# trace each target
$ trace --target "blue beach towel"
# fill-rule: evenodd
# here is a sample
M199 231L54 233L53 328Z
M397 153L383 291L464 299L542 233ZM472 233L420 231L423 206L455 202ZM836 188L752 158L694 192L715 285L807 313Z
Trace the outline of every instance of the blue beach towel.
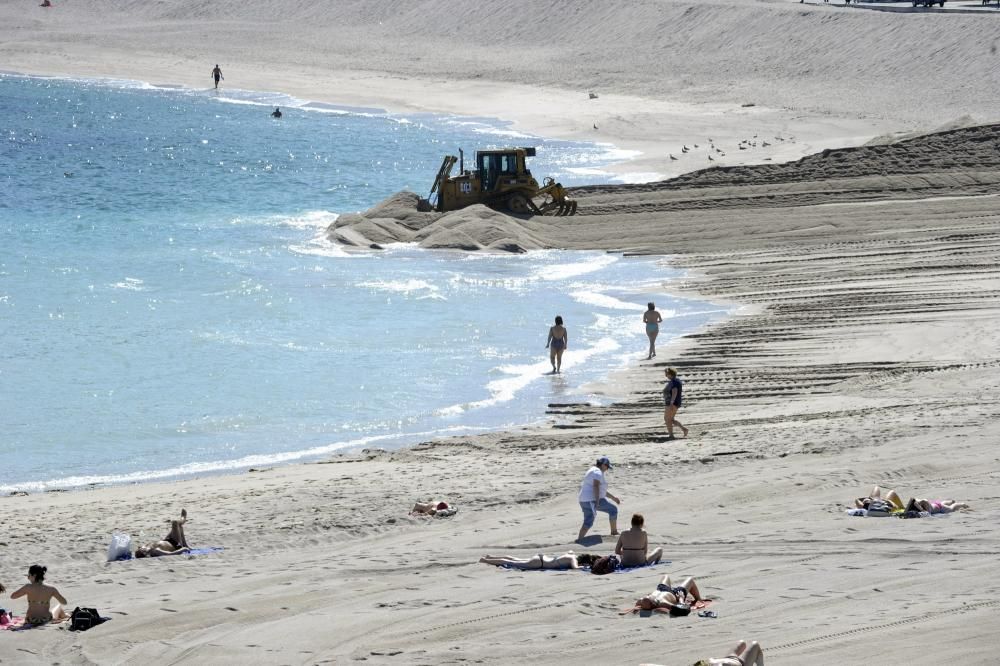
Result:
M202 548L196 548L190 549L186 555L194 556L211 554L212 553L224 551L224 547L204 547Z

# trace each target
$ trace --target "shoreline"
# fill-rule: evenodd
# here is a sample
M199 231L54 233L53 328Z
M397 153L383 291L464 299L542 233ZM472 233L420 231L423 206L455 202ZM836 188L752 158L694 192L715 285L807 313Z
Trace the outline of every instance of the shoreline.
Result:
M617 152L632 155L600 167L612 180L627 184L659 181L714 166L738 166L788 162L825 149L849 147L892 133L903 134L913 129L909 125L792 115L788 111L755 104L680 103L623 95L600 95L595 100L564 90L556 91L506 83L457 81L434 82L435 97L429 97L426 91L431 81L380 76L369 73L343 72L325 87L307 86L289 80L281 87L272 75L248 79L249 87L233 88L241 92L286 95L307 104L330 105L339 109L400 115L419 113L489 119L516 131L544 138L588 143L606 148L609 154ZM95 72L76 66L62 70L27 67L2 72L10 75L76 81L133 82L144 88L167 90L210 91L186 79L141 78L137 67ZM801 124L792 138L741 154L736 142L751 138L750 132L735 127L752 125L754 135L771 133L778 138L787 133L792 120ZM712 133L719 146L732 146L724 156L714 152L711 163L702 155L688 159L683 148ZM649 127L636 133L633 121L621 123L625 110L641 108ZM602 118L616 119L605 125Z

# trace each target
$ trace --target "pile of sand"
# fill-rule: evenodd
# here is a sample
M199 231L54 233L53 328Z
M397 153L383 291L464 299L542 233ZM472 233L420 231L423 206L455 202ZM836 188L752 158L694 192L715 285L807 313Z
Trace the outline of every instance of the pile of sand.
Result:
M529 228L529 223L477 204L451 213L425 212L418 210L419 197L415 193L403 191L395 194L363 213L342 215L327 230L328 238L333 242L357 248L381 249L383 245L391 243L418 243L422 248L474 251L484 250L517 253L548 246L538 233Z

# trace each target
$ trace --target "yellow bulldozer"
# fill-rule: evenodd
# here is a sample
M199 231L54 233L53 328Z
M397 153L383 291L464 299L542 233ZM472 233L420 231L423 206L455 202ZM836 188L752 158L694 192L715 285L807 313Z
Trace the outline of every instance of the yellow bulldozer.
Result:
M517 215L574 215L577 209L577 203L567 195L566 189L552 178L545 178L541 187L526 166L526 158L537 155L534 146L477 151L474 170L465 170L464 151L459 150L459 157L449 155L445 157L435 179L428 199L420 201L423 208L443 212L453 211L478 203ZM457 162L460 172L455 176L450 175Z

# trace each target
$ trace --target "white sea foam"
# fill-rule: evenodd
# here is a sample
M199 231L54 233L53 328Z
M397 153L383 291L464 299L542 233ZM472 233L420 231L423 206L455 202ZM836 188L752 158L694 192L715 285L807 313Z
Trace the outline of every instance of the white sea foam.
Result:
M349 253L341 246L331 242L322 235L303 243L288 246L288 250L296 254L318 256L330 258L372 258L373 255L366 253Z
M464 412L493 406L513 400L520 391L549 373L551 368L548 360L543 360L535 363L498 366L494 371L504 376L491 381L485 386L490 393L490 397L482 400L456 404L437 410L435 414L442 417L456 416ZM588 348L574 349L572 354L568 354L563 358L562 369L566 370L583 363L595 355L608 353L620 349L620 344L614 338L606 337L600 339Z
M541 267L534 272L533 276L539 279L553 281L562 280L601 270L619 261L617 255L605 254L591 257L579 262L550 265Z
M132 291L144 291L145 289L143 280L136 278L126 277L124 280L110 285L111 288Z
M439 293L439 287L426 281L418 279L410 279L406 280L374 280L361 282L356 285L357 287L408 295L418 292L426 291L427 293L421 294L419 298L427 298L447 300L444 296Z
M321 210L309 211L292 217L280 216L274 218L279 225L300 229L306 229L315 228L324 230L337 220L340 214L329 211Z
M636 311L644 311L647 309L646 305L634 302L624 301L618 298L597 291L584 289L572 292L571 297L578 302L585 304L603 308ZM668 313L661 310L661 316L667 318L673 315L672 311Z

